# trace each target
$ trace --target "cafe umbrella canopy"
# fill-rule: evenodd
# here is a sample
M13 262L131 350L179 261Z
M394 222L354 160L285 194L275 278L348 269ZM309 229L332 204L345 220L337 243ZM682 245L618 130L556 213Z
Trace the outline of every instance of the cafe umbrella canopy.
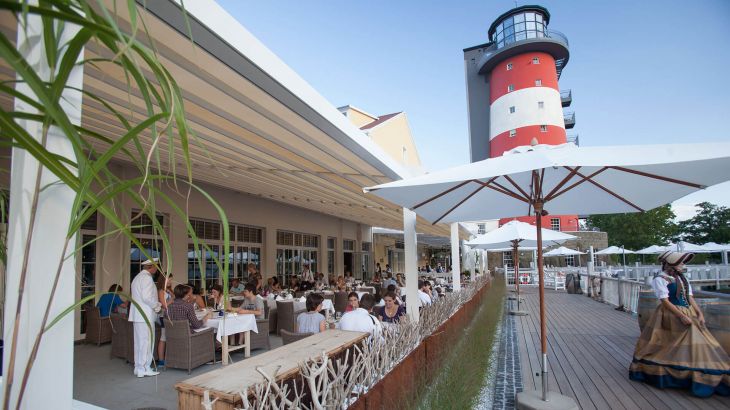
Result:
M730 176L730 143L711 143L590 147L577 147L573 144L539 145L518 147L498 157L372 187L365 190L389 201L409 208L432 223L455 222L500 218L523 215L535 215L539 227L542 223L542 216L549 214L600 214L642 212L668 203L698 190L726 181ZM542 400L548 400L546 369L547 365L547 353L542 246L537 245L538 256L542 365ZM542 242L541 230L537 230L538 242ZM551 393L550 398L560 399L559 394Z
M508 222L500 227L477 237L465 243L469 247L488 250L508 247L512 250L515 275L515 287L517 303L517 310L509 312L518 315L523 315L527 313L520 311L519 270L519 258L518 247L536 247L538 243L537 240L537 231L536 227L528 223L513 220ZM568 240L576 239L575 236L542 228L542 240L548 243L548 246L555 244L560 244Z

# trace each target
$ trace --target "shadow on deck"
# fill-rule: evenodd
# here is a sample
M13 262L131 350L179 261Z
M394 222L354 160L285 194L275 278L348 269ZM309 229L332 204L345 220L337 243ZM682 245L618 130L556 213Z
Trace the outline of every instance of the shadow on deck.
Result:
M568 294L564 291L546 290L546 315L548 322L548 347L549 385L551 390L574 398L582 409L730 409L730 398L717 396L707 399L694 398L687 390L659 389L628 379L628 369L639 334L637 319L630 314L614 310L612 306L595 301L584 295ZM539 296L536 288L522 286L521 291L524 301L521 309L529 312L528 316L516 317L515 323L517 328L523 382L525 390L541 388L540 378L534 376L540 372Z

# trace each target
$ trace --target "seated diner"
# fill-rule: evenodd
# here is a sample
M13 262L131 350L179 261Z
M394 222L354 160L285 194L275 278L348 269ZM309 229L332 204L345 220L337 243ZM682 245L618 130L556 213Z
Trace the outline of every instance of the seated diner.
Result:
M297 333L316 333L323 332L326 328L325 317L320 312L322 309L322 304L324 299L321 294L311 293L306 297L306 307L307 311L299 314L297 318Z

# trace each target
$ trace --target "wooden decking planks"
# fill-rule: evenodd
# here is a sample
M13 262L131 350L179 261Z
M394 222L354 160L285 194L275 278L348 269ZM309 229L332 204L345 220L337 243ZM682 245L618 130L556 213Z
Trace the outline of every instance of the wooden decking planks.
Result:
M669 389L661 390L628 379L628 369L639 332L636 318L626 313L614 310L610 305L599 303L583 295L574 295L561 291L546 290L546 314L548 322L548 349L549 389L574 398L582 409L730 409L730 399L717 396L707 399L694 398L688 391ZM525 300L521 307L530 315L516 317L523 385L526 390L542 388L540 378L535 376L540 370L541 355L540 348L539 299L536 288L521 287L521 293Z

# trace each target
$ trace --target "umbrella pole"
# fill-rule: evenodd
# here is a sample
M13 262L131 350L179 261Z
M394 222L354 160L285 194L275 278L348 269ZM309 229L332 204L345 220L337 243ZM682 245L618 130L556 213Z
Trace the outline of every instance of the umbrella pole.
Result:
M520 312L520 255L517 249L517 241L512 241L512 264L515 265L515 285L517 288L517 311Z
M537 264L539 279L539 292L540 314L541 345L542 359L541 367L542 372L541 376L542 380L542 400L547 401L548 382L547 375L547 332L545 314L544 275L542 243L542 221L543 201L535 201L534 205L534 209L536 217L537 241Z

